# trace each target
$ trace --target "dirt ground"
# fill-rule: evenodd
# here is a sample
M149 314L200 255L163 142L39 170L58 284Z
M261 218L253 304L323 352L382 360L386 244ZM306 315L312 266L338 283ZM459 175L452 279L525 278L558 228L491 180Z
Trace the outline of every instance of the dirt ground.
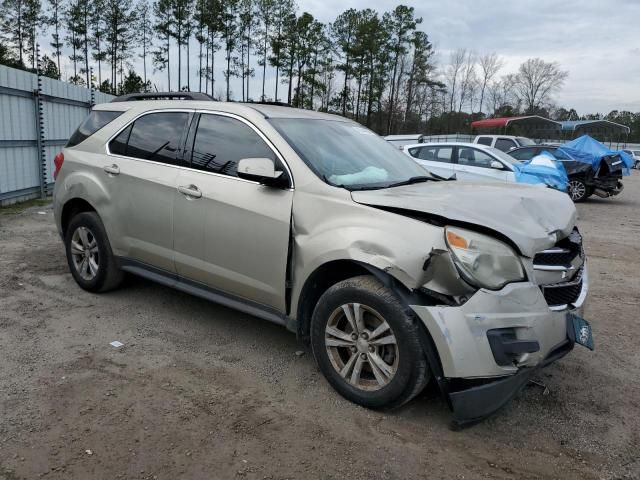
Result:
M54 228L50 206L31 207L18 213L0 210L0 480L34 479L180 479L336 479L487 478L640 479L640 253L640 174L636 170L625 181L626 189L617 199L591 199L577 207L590 264L591 289L585 317L594 325L596 352L579 347L537 377L549 390L533 384L497 415L460 433L450 430L450 412L432 387L402 409L389 413L369 411L345 401L332 390L319 373L309 352L301 355L295 336L282 328L140 279L130 278L122 289L105 295L93 295L78 289L67 270L62 244ZM125 345L117 349L108 344L116 339Z

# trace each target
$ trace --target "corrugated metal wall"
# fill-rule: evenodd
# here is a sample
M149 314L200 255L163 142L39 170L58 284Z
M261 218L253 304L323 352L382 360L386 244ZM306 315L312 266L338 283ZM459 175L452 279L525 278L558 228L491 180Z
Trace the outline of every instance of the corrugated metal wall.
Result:
M39 196L42 190L50 192L53 180L53 158L87 114L92 104L92 94L91 90L19 70L0 65L0 205ZM114 97L100 92L93 92L93 104L109 102ZM37 106L40 102L42 112L39 122ZM44 159L38 149L39 142L43 151ZM43 130L40 137L40 125Z

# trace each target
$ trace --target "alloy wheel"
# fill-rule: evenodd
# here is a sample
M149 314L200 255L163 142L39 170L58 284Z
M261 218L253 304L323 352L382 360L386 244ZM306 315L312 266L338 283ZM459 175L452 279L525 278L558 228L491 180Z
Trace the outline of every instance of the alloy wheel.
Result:
M71 241L71 254L74 266L81 278L87 281L93 280L98 274L100 263L100 256L96 238L89 228L80 225L73 233Z
M332 365L342 378L351 385L361 390L372 391L378 390L388 385L394 377L398 369L399 353L396 337L387 321L375 310L362 304L354 303L348 303L339 307L332 312L325 328L325 345L327 353Z
M580 181L574 180L569 182L569 192L572 200L576 201L577 200L581 200L586 194L586 187L584 183Z

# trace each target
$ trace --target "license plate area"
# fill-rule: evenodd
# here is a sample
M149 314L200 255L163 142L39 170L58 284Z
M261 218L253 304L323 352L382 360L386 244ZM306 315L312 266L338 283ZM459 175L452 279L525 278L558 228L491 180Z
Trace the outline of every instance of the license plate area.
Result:
M594 350L594 344L592 328L588 321L573 313L567 313L568 327L572 332L575 342L591 350Z

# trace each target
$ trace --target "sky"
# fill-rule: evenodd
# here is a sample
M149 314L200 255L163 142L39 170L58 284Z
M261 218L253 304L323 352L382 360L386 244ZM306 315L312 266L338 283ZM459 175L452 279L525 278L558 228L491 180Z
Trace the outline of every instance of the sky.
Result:
M575 108L579 114L606 113L614 109L640 111L640 0L419 0L404 0L404 4L415 7L416 15L424 19L419 28L427 33L435 48L437 63L441 66L447 63L451 52L459 48L466 48L481 54L496 52L506 63L500 74L513 73L525 59L535 57L557 62L570 73L562 89L554 96L555 103L566 108ZM392 10L401 0L298 0L299 12L307 11L319 20L328 23L334 20L337 15L348 8L373 8L381 13ZM216 59L216 94L223 92L222 52L218 52ZM250 83L252 98L258 98L261 90L261 71ZM159 89L166 88L166 75L158 71L150 76ZM274 71L268 70L267 94L272 96L274 87ZM240 80L232 81L232 89L236 97L240 96ZM198 87L193 60L191 90ZM141 60L135 59L134 69L141 74ZM285 93L286 87L281 87L280 93ZM194 42L192 49L198 48Z

